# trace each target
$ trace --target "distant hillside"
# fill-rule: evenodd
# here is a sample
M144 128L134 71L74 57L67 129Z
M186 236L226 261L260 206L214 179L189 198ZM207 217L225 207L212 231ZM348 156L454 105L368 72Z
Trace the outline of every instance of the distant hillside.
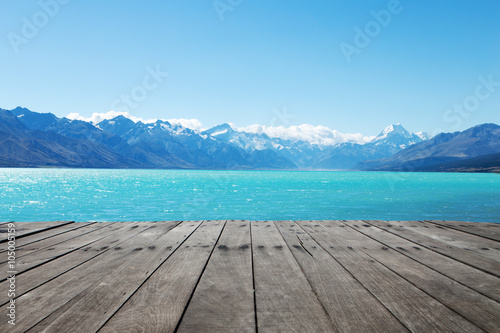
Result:
M442 133L429 140L410 147L388 158L362 162L355 168L361 170L386 171L481 171L485 172L495 170L500 166L495 158L495 154L500 153L500 126L493 124L482 124L461 132L449 133Z
M495 173L500 173L500 154L499 153L495 154L491 154L463 160L444 163L435 165L422 169L422 171L443 172L472 172Z

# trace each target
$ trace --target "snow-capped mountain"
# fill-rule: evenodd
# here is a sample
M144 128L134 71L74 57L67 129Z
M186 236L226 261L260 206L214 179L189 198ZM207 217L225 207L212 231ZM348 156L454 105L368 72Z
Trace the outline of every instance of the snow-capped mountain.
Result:
M129 167L158 168L252 169L351 169L360 162L388 157L414 144L426 139L424 135L419 135L408 132L400 124L389 126L370 142L364 143L361 135L352 136L353 140L345 143L348 137L331 130L324 130L327 139L316 136L312 139L302 140L288 134L285 138L270 136L263 131L248 132L227 124L222 124L202 132L187 128L177 124L162 120L147 123L120 115L110 119L101 120L97 123L77 119L59 118L52 114L40 114L21 107L10 111L2 110L9 121L13 121L9 114L15 117L15 121L27 131L40 131L46 133L54 133L60 136L58 140L64 137L89 142L96 146L98 151L110 151L120 157L120 168L128 163ZM111 160L109 167L113 167Z
M480 170L487 171L486 168L493 170L499 170L500 166L498 163L500 151L500 126L493 124L482 124L461 132L439 134L427 141L416 144L389 157L373 161L366 161L357 166L361 169L366 170L400 171L441 171L462 169L464 171L475 171Z
M369 143L376 145L383 145L389 148L399 149L404 149L409 146L420 142L427 139L425 133L421 132L418 134L411 133L406 130L400 123L395 125L391 125L387 127L377 136Z
M420 131L416 133L413 133L418 136L422 141L426 141L430 139L431 139L431 137L428 133L421 131Z
M316 159L312 166L314 169L353 169L361 162L389 157L402 150L412 145L424 141L418 135L408 132L401 124L387 126L378 136L366 144L350 143L349 142L326 148L323 154Z
M327 145L323 144L312 144L308 141L294 140L285 140L281 138L272 138L264 133L251 133L238 131L228 124L223 124L214 127L204 132L206 134L228 143L233 144L247 151L264 150L273 150L295 163L299 168L312 169L349 169L363 161L388 157L416 143L423 142L422 138L415 134L409 132L400 124L387 126L379 135L369 142L364 144L353 142L347 142Z
M217 139L221 141L227 142L235 145L247 151L259 150L274 149L278 150L283 147L276 143L270 138L265 134L259 134L243 132L240 132L232 128L232 126L226 123L223 123L201 133L208 135Z

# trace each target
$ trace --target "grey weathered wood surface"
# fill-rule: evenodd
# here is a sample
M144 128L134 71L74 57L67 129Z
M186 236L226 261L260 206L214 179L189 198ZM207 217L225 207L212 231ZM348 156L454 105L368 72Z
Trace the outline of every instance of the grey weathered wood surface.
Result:
M174 332L186 308L219 238L226 221L214 221L212 222L204 222L174 253L134 294L105 325L101 328L100 332L124 332L128 331L135 332L155 332L159 333ZM136 311L139 307L143 311Z
M315 241L293 221L278 221L276 224L291 251L331 318L334 325L339 332L369 332L375 327L384 332L404 332L408 330L356 279L333 257Z
M52 237L57 235L61 235L67 232L72 231L89 226L89 225L96 224L96 222L90 222L88 223L71 223L52 229L47 230L39 233L37 233L17 239L16 244L16 248L19 249L26 245L35 243ZM6 250L4 249L0 249L0 253ZM57 242L50 241L51 245Z
M415 232L428 237L458 248L465 249L479 255L496 261L500 260L500 251L499 242L487 238L479 237L474 235L450 228L446 228L439 225L428 222L422 221L406 222L402 221L397 223L405 225L408 228Z
M17 239L38 233L42 232L65 225L75 223L72 221L58 221L54 222L38 222L34 223L30 222L15 222L7 223L0 225L0 234L4 234L7 233L10 224L13 223L15 226L15 235ZM7 242L7 237L0 239L0 243Z
M500 223L478 223L470 222L448 221L437 221L429 220L428 222L452 229L458 230L463 232L470 233L474 235L494 240L500 242Z
M68 241L61 242L47 248L33 251L27 255L23 255L24 251L22 247L18 252L20 256L16 261L16 267L18 272L21 273L27 271L43 264L64 256L81 248L88 246L101 238L105 237L110 234L114 233L115 229L121 227L119 226L113 228L113 224L98 230L99 232L88 233L72 239L68 239ZM7 275L3 270L0 274L0 280L4 280Z
M254 262L257 321L259 331L284 332L336 332L330 317L322 306L317 296L288 248L286 243L272 221L252 222L252 242Z
M130 222L82 224L65 222L17 223L19 254L16 281L16 326L9 325L6 319L0 322L0 332L312 332L462 332L500 332L500 272L498 267L500 242L495 240L499 225L487 223L472 223L441 221L409 222L355 221L236 221L173 222ZM0 283L0 305L6 312L8 281L3 279ZM0 276L7 273L7 252L0 252ZM5 237L0 244L0 250L6 250Z
M76 326L87 332L96 332L141 285L143 281L149 278L152 274L182 242L194 227L180 228L173 233L169 233L178 223L172 222L154 224L154 229L150 228L144 234L149 233L152 241L147 245L134 248L129 260L113 271L109 271L99 283L83 291L36 325L36 329L51 332L69 332ZM111 261L115 261L114 257L121 256L115 251L109 251L104 255ZM110 294L116 294L112 299L105 296Z
M89 268L91 264L98 264L102 260L97 260L87 263L90 260L95 258L113 248L119 247L121 243L128 239L145 230L148 226L147 224L129 223L121 223L113 227L107 226L104 228L112 228L113 232L88 246L58 258L43 265L43 269L33 269L17 275L23 282L16 285L16 296L18 297L64 274L65 278L69 278L73 273L70 273L71 270L83 264L88 264L83 267ZM0 304L3 305L8 301L8 295L0 292ZM7 280L0 281L0 289L7 285Z
M492 260L472 251L464 250L463 248L457 247L419 233L414 230L416 227L411 227L403 222L396 222L366 221L366 223L379 227L388 232L393 233L428 249L469 265L500 278L500 262L497 260Z
M206 268L179 326L178 332L222 332L226 331L243 332L255 332L255 322L252 261L250 230L250 221L231 221L226 223L224 230Z
M301 221L299 223L305 231L333 256L383 304L411 331L432 332L441 332L449 330L455 332L481 332L479 328L450 309L435 298L426 293L383 264L377 261L363 251L364 246L356 237L352 237L353 230L345 225L329 222L313 222ZM381 246L379 250L384 251ZM436 321L436 317L441 319Z
M492 331L497 328L497 324L500 320L500 304L493 300L476 292L468 287L458 283L454 280L449 278L406 256L399 252L389 248L384 248L385 244L376 241L372 239L367 239L363 233L357 232L356 228L342 232L343 239L353 246L355 246L367 255L379 262L408 281L421 290L435 298L443 304L466 318L470 318L476 326L488 331ZM404 253L404 248L399 249Z
M53 229L23 238L16 242L16 256L19 260L22 257L45 248L53 248L54 246L76 237L98 230L109 225L106 223L85 224L78 228L73 227L78 224L70 224L60 227L65 231L55 234L59 228ZM29 241L26 243L23 241Z
M435 252L421 246L396 235L387 232L382 229L354 221L345 221L344 223L373 239L379 242L385 246L413 259L422 264L488 297L500 302L500 284L498 278L487 273L481 271L443 255L437 255Z
M133 260L136 248L148 246L152 243L152 235L147 232L150 227L146 224L139 226L135 223L130 226L125 225L121 228L115 230L115 239L123 238L123 234L133 235L117 246L108 239L108 245L99 248L91 246L86 247L87 252L96 252L105 251L104 253L113 253L111 255L100 258L100 260L90 260L79 266L51 280L32 290L25 293L16 300L18 307L18 316L24 319L17 323L13 332L23 332L32 327L82 292L88 288L99 283L100 280L104 279L112 272L128 261ZM25 273L18 275L18 281L22 281ZM78 328L82 330L85 328Z

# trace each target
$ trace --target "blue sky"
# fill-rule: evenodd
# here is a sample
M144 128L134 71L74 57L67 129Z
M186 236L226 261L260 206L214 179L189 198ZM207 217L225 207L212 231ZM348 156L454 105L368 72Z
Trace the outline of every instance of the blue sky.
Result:
M429 132L462 130L477 124L488 122L500 123L500 1L366 1L298 0L276 1L253 0L157 1L70 1L66 0L18 1L0 0L0 107L8 109L21 105L37 112L51 112L61 117L74 112L86 117L95 112L128 111L139 118L198 118L207 128L227 121L242 127L254 124L284 126L305 124L322 125L342 132L375 135L390 123L402 123L408 130ZM357 50L346 58L346 44Z

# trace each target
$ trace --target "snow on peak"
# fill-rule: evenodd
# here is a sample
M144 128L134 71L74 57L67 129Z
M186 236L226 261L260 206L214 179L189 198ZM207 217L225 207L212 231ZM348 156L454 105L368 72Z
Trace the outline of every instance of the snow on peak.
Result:
M395 134L399 134L404 137L410 137L411 135L399 122L398 124L394 124L386 127L378 136L373 139L373 141L378 141L386 139L389 136L391 136Z
M317 126L306 124L295 126L291 126L287 128L280 126L276 127L259 125L258 124L240 128L237 128L238 131L243 132L256 134L260 135L264 134L271 138L279 138L284 140L299 141L304 141L312 144L324 146L330 146L346 142L351 142L363 144L371 141L374 137L366 137L359 133L353 134L344 134L321 125Z
M92 123L93 124L97 124L105 120L111 120L119 116L122 116L131 120L137 123L143 119L141 119L133 116L127 112L110 111L105 113L93 113L91 117L86 118L78 113L70 113L65 117L71 120L79 120Z
M225 134L229 131L226 129L223 130L215 132L212 133L211 136L216 136L224 134Z
M430 135L429 137L428 133L422 131L418 131L420 132L415 133L419 138L423 140L423 141L428 140L430 139Z
M79 120L88 122L96 125L104 120L113 121L120 116L128 119L136 123L140 122L147 125L151 125L155 124L159 126L164 130L168 130L179 133L183 132L187 129L193 130L199 134L201 132L214 136L232 136L239 137L238 141L247 141L250 137L247 135L256 135L261 137L257 139L255 137L251 140L260 140L279 139L291 141L302 141L313 145L326 146L331 146L343 143L351 143L364 144L370 142L382 141L390 137L400 137L408 139L426 140L429 138L427 134L422 132L414 134L410 133L399 123L388 126L377 136L365 136L359 133L343 133L321 125L317 126L306 124L291 126L286 128L282 126L265 126L256 124L244 127L236 127L236 125L231 123L224 123L214 127L209 130L205 130L201 122L197 119L152 119L146 120L132 115L127 112L115 111L111 111L104 113L94 113L87 118L77 113L70 113L66 118L73 120Z
M201 122L197 119L186 119L182 118L176 119L143 119L139 117L136 117L127 112L115 111L109 111L104 113L94 113L89 117L85 117L77 113L70 113L65 117L71 120L79 120L91 123L95 125L98 124L104 120L111 120L121 116L133 121L135 123L141 122L147 124L155 123L159 121L165 121L170 123L194 130L199 131L203 130L203 126Z

